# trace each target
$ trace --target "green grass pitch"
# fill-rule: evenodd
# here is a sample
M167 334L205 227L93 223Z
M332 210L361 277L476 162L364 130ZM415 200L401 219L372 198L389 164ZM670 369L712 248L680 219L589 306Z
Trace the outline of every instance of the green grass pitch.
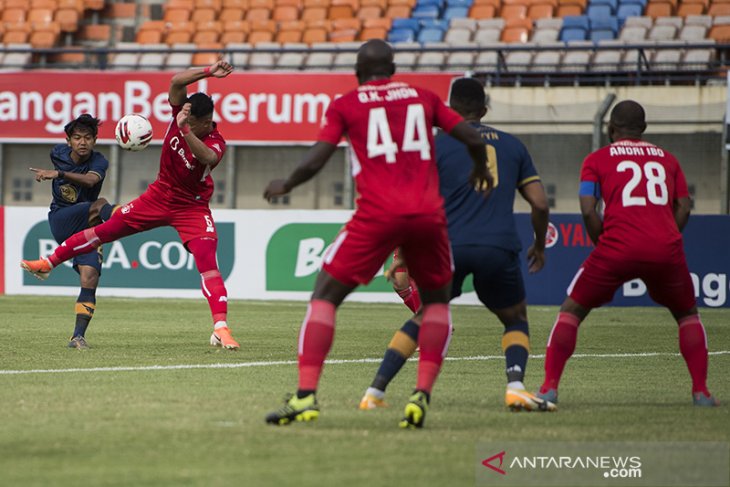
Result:
M64 348L73 324L74 297L1 297L0 303L0 485L17 486L283 486L416 485L421 486L474 485L477 443L487 441L575 440L598 441L728 441L730 437L730 310L702 310L711 352L726 352L710 356L709 385L724 406L710 410L691 407L689 375L678 351L676 326L666 310L655 308L607 308L594 311L581 328L576 353L586 355L569 361L561 386L560 410L554 414L510 413L502 405L505 382L502 358L463 360L468 357L500 356L501 324L481 307L454 306L455 329L448 360L437 383L424 430L402 431L396 426L415 379L416 364L410 361L388 390L390 408L368 412L357 411L358 400L369 384L391 335L409 315L403 305L346 303L338 313L338 326L330 359L374 359L370 362L333 363L325 366L319 396L322 412L319 422L278 427L264 424L264 414L279 406L283 394L296 388L296 341L305 303L231 301L230 316L234 335L243 347L236 353L209 347L210 321L204 300L101 299L87 337L93 349L83 352ZM529 308L533 354L542 355L556 311L554 307ZM529 361L526 383L531 390L537 388L542 378L543 358L535 357ZM258 363L246 367L154 368L181 365L243 364ZM18 370L61 370L65 372L6 373ZM133 370L103 370L114 366ZM67 370L101 368L92 372ZM627 354L607 358L600 354Z

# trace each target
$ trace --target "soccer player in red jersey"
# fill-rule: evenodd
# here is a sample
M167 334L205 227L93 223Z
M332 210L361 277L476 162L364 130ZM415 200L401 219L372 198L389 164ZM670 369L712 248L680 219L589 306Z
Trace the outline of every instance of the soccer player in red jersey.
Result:
M316 174L334 152L343 135L348 135L352 157L352 169L359 195L357 209L326 253L300 333L298 349L299 384L297 393L287 398L284 406L265 417L268 423L277 424L318 419L319 411L315 395L324 361L333 341L336 308L357 285L369 282L392 251L399 247L421 294L423 322L419 338L420 356L416 389L405 409L405 416L400 423L402 428L422 427L432 388L447 352L451 326L448 306L452 274L452 265L442 198L439 193L438 175L435 163L432 128L437 125L468 146L474 165L472 184L486 192L491 187L492 177L487 168L483 143L478 133L430 91L391 80L395 70L392 48L382 40L371 40L362 45L357 55L356 74L360 86L332 102L325 115L318 140L288 178L271 181L263 194L267 199L287 193Z
M224 78L234 70L230 63L220 60L208 67L190 69L173 76L169 90L169 97L173 118L164 139L158 177L141 196L121 208L105 223L72 235L48 257L33 261L22 261L21 266L41 279L45 279L52 269L67 260L93 250L103 244L140 232L162 226L171 226L176 229L187 250L192 253L201 276L203 294L209 302L214 325L211 343L229 349L238 349L239 345L232 337L227 324L227 292L216 261L217 234L208 203L215 187L210 172L219 164L226 149L225 142L213 120L214 102L205 92L187 95L186 86L207 77Z
M611 112L608 131L611 144L592 153L585 159L581 172L580 205L587 230L596 247L578 271L568 289L568 296L562 305L548 341L545 365L545 378L538 395L547 401L557 402L558 385L566 363L576 347L578 327L592 309L610 302L615 292L624 282L638 278L644 281L653 300L669 309L679 326L679 348L691 375L693 403L698 406L716 406L718 402L707 389L706 380L708 364L707 337L696 306L693 284L686 263L681 232L689 219L690 199L685 177L676 158L665 150L641 139L646 127L644 108L636 102L628 100L618 103ZM600 199L606 203L602 221L597 209Z

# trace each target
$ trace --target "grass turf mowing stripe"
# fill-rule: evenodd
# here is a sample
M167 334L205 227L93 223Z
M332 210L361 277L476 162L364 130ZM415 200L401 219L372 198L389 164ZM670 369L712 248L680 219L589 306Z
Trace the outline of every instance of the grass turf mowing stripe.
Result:
M52 369L8 370L0 370L0 375L46 374L53 373L98 372L143 371L150 371L192 369L214 369L260 367L284 365L296 365L298 361L292 360L286 361L266 361L235 363L201 364L184 364L164 366L159 365L145 366L128 366L84 368ZM646 352L640 353L585 354L575 354L570 358L638 358L664 356L679 357L679 353ZM504 359L503 355L483 356L446 357L446 361L480 361ZM362 358L364 359L326 360L325 364L345 364L378 363L383 359L377 358ZM730 351L709 352L710 356L730 354ZM531 355L529 359L542 359L546 355ZM418 358L411 358L412 362Z

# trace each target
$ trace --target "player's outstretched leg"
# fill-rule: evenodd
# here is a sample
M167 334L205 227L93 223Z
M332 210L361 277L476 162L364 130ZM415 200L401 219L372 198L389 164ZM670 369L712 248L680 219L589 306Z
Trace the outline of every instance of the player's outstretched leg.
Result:
M433 386L436 380L447 352L451 334L451 323L448 303L431 303L423 306L423 321L419 334L419 345L420 351L417 384L413 394L405 408L404 416L398 425L402 428L419 428L423 426Z
M558 387L565 365L574 352L576 345L578 328L581 320L574 314L560 311L548 340L545 362L545 378L539 392L536 396L542 400L557 404L558 396Z
M319 417L319 409L316 398L316 392L325 359L331 347L334 337L335 315L336 306L331 302L321 299L313 299L309 304L308 309L300 330L298 345L299 386L296 394L287 396L284 406L266 416L266 423L280 425L288 424L293 421L313 421Z
M679 331L679 344L681 353L686 363L692 379L692 393L694 406L707 407L719 406L719 402L709 391L706 384L708 365L708 356L706 332L698 314L694 314L678 319Z
M238 343L233 337L227 323L227 290L217 265L216 255L217 247L217 240L212 238L196 238L187 242L187 247L193 255L198 270L201 276L201 287L203 294L207 300L212 314L214 329L210 338L211 345L237 351L240 347Z
M405 363L413 354L417 347L419 326L414 319L409 319L394 335L389 344L379 368L371 385L366 391L359 405L359 409L364 410L370 410L387 406L384 400L386 388Z

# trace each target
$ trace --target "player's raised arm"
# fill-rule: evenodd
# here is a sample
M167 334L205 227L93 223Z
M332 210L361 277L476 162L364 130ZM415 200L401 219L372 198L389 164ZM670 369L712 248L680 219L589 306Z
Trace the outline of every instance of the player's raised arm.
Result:
M169 91L169 100L172 105L182 105L187 99L186 86L202 79L210 77L223 78L229 75L233 70L233 66L220 58L216 63L204 68L192 68L174 75L171 81Z
M280 196L286 194L299 185L309 180L320 171L335 151L337 146L329 143L320 141L313 145L295 169L287 179L282 179L272 180L268 185L263 195L265 199L269 200L273 197Z

